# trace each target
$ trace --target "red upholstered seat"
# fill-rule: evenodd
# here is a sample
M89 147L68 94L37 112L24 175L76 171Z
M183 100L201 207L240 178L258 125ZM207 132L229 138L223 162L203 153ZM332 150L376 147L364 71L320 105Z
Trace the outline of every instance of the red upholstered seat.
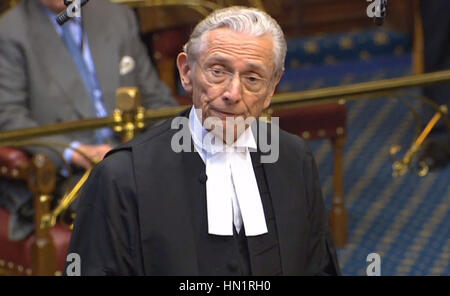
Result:
M191 31L189 27L182 27L178 28L170 29L163 30L159 32L155 32L153 36L153 43L154 55L156 59L167 58L172 58L177 56L182 50L183 45L187 42L190 32Z
M31 247L35 239L34 235L29 236L27 239L20 241L10 241L8 238L8 226L10 214L4 208L0 208L0 269L3 268L18 274L22 273L24 274L30 274L31 266ZM66 255L70 241L71 231L58 224L50 230L57 252L57 265L58 271L63 271L64 265L65 265Z
M275 111L272 116L276 116L280 118L279 121L280 127L284 130L307 139L332 138L343 135L346 129L346 106L335 103L307 106L292 108L288 108Z
M180 95L175 98L180 105L192 105L192 98L188 95Z
M24 151L20 149L11 147L0 147L0 176L4 178L13 179L26 179L26 170L28 167L30 162L30 158L28 154Z

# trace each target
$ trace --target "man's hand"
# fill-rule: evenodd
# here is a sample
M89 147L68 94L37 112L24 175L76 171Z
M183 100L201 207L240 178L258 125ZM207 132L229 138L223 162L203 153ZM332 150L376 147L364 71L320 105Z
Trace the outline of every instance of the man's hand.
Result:
M79 150L85 154L91 159L95 161L99 161L102 160L106 153L112 149L113 148L109 145L105 144L106 145L81 145L76 149ZM72 163L87 170L88 169L92 168L92 163L82 155L78 153L75 151L72 157Z

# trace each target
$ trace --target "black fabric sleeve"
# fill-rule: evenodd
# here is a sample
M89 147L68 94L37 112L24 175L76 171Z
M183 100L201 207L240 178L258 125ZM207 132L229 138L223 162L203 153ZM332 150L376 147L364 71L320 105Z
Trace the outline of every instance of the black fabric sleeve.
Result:
M309 250L309 254L308 258L309 262L308 274L315 275L341 275L335 247L331 237L331 235L328 224L328 218L325 207L317 168L312 154L309 148L305 144L306 150L306 155L303 163L304 175L306 179L306 188L309 206L309 219L311 227L310 231L309 240L310 242L308 246Z
M80 203L68 253L77 253L81 260L81 275L138 275L143 273L142 258L139 246L139 228L137 208L135 201L134 181L130 162L124 161L123 152L110 155L94 169L83 189L80 197Z

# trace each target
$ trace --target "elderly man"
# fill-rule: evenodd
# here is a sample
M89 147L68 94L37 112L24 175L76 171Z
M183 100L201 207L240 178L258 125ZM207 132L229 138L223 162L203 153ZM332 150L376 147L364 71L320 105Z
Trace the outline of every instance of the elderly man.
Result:
M145 133L129 143L114 150L95 168L82 193L80 211L76 221L69 252L80 254L82 275L335 275L340 273L333 244L330 238L316 167L311 152L300 138L277 129L257 119L268 105L282 74L286 48L284 36L277 22L260 10L238 7L232 7L215 12L197 25L177 62L183 86L192 96L194 106L177 117ZM263 159L267 151L261 151L261 139L267 134L272 139L275 159ZM69 264L67 274L75 272Z
M63 26L59 26L55 19L58 13L66 8L63 0L23 0L15 7L2 16L0 20L0 131L32 127L64 121L70 121L111 115L116 103L116 90L122 86L136 86L141 89L143 105L148 108L158 108L177 104L171 96L169 89L160 81L156 72L149 59L146 48L141 42L134 13L126 7L103 0L90 1L81 11L81 18L75 17ZM64 167L64 160L80 171L91 167L91 162L68 146L76 148L92 159L102 159L109 150L119 142L110 129L101 129L94 132L81 132L55 136L39 140L47 142L56 142L67 146L54 146L63 158L49 149L44 150L59 168ZM32 231L31 193L24 186L0 180L0 206L7 207L12 214L10 226L10 238L15 240L23 238ZM42 147L35 146L26 148L33 153L41 151Z

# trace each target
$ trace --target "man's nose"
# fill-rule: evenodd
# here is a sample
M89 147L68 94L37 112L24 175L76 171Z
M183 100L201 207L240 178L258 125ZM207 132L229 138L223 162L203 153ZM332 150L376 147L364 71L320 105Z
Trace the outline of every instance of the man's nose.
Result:
M236 73L231 77L228 85L225 91L224 95L224 99L231 103L234 103L239 101L242 97L242 86L239 75Z

